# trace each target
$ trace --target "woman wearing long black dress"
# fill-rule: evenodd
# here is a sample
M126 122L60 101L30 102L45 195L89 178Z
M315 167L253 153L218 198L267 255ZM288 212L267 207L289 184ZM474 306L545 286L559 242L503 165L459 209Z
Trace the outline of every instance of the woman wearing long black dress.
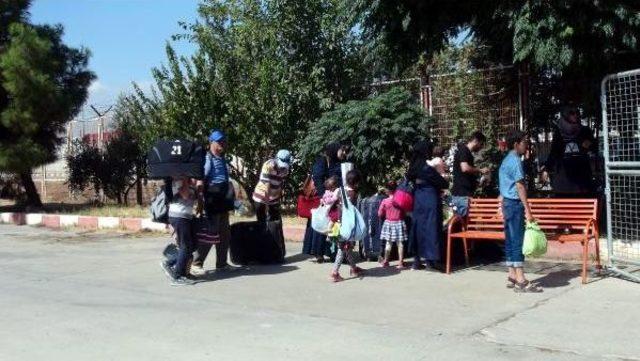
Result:
M324 185L325 180L332 176L336 176L341 182L342 178L341 173L341 164L346 157L346 152L340 143L330 143L325 148L324 154L320 155L313 164L311 173L318 196L322 196L325 190ZM330 244L326 241L326 236L313 230L311 226L310 218L307 223L303 244L303 254L312 255L316 257L317 262L324 262L324 256L330 256Z
M412 269L418 269L422 267L422 259L425 260L427 270L435 270L435 264L440 261L443 224L442 199L441 200L442 190L448 188L448 181L441 176L436 170L427 164L431 148L430 144L424 140L414 144L411 163L407 178L415 184L414 203L410 235L410 245L415 253L414 263Z

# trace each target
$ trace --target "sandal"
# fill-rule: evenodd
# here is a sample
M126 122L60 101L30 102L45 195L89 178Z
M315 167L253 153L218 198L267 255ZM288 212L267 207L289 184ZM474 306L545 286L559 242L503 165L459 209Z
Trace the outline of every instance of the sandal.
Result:
M365 271L361 268L356 266L356 267L351 268L350 272L350 276L361 276L364 272Z
M529 281L527 281L520 283L516 283L514 288L514 292L519 293L539 293L543 292L543 289L538 286L539 285L534 284Z
M509 277L507 279L506 288L511 289L513 289L517 283L517 280L513 278Z

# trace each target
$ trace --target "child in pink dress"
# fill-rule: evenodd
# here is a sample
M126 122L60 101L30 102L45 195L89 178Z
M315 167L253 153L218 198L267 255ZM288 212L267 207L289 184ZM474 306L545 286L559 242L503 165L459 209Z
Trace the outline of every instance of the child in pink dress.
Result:
M388 197L383 200L378 211L379 218L384 221L381 232L381 240L386 242L385 248L384 259L382 266L389 267L389 259L393 243L397 243L399 259L399 263L396 268L400 270L405 269L403 257L404 255L404 242L408 241L407 228L404 219L404 212L393 203L393 195L396 190L397 186L396 182L392 181L386 185Z

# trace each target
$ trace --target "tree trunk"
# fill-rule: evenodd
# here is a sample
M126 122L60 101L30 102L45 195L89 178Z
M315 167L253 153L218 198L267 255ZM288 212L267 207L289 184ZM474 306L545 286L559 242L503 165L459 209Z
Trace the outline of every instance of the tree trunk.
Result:
M33 181L31 171L27 171L29 172L20 173L20 178L23 186L24 186L27 198L27 205L34 207L42 207L42 203L39 195L35 185Z
M142 181L140 177L138 177L136 183L136 201L138 206L142 206L143 204L142 184Z

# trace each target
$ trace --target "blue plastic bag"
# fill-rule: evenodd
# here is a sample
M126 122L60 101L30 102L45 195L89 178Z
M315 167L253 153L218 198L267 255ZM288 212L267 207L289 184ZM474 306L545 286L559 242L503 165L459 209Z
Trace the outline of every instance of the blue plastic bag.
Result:
M355 206L351 202L347 196L343 187L341 187L342 197L342 210L340 231L340 235L343 240L352 242L361 241L364 239L367 234L367 229L366 224L361 214Z

